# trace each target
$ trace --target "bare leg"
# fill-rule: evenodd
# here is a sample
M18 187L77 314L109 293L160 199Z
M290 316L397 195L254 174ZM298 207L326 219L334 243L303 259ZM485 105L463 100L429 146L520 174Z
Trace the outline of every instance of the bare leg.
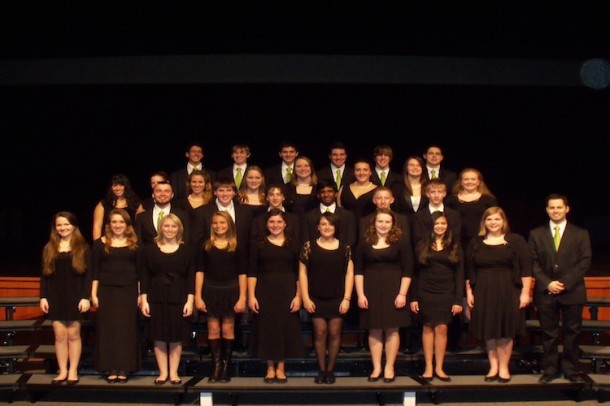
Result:
M373 366L373 370L370 377L375 378L379 377L381 375L382 365L381 366L383 350L382 331L381 329L373 329L369 330L368 337L370 354Z
M169 376L171 381L176 381L180 380L178 372L179 367L181 358L182 350L182 342L174 342L169 344Z
M231 317L226 317L228 318L223 318L221 322L222 324L222 338L226 339L227 340L234 340L235 338L235 319Z
M499 366L498 354L497 347L497 340L491 339L486 341L486 347L489 361L490 365L490 369L487 375L489 377L494 376L498 374Z
M326 371L326 359L327 343L328 327L327 323L325 319L320 317L313 317L312 321L314 336L314 346L318 363L319 371L323 372Z
M386 362L384 370L384 377L387 379L391 379L395 377L394 367L400 345L400 336L397 328L390 328L385 330L385 348Z
M154 341L154 351L159 371L159 375L158 380L160 381L167 380L168 376L168 350L167 343L162 341Z
M68 331L67 326L63 323L59 321L53 321L52 324L54 332L55 340L55 348L56 356L58 364L58 374L55 380L63 380L67 378L68 374Z
M78 368L81 354L82 350L82 343L80 334L81 326L80 322L74 321L69 323L67 328L68 338L68 357L69 361L68 380L78 380Z
M447 346L448 336L448 326L445 324L438 324L434 329L434 340L435 362L436 363L435 370L438 377L444 378L448 375L445 373L443 368L445 355Z
M267 372L265 378L268 379L273 379L276 377L275 366L274 362L269 360L267 362Z
M433 375L434 336L434 328L430 325L424 325L422 332L422 345L424 354L425 364L425 368L424 372L422 376L425 378L431 378Z
M278 379L284 379L286 378L285 369L285 361L278 361L276 371L275 371L277 380Z
M497 345L497 350L499 366L499 377L505 379L509 379L510 377L509 365L512 352L513 344L513 340L510 338L503 338L498 340Z

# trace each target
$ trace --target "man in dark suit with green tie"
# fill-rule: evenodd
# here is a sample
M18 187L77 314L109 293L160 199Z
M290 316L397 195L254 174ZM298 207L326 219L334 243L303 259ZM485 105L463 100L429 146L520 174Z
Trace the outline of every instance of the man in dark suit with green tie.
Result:
M549 383L560 376L558 347L560 335L563 340L563 354L561 358L561 368L565 378L571 382L583 382L579 376L579 336L581 331L583 306L586 302L585 276L591 265L592 252L589 234L587 230L567 222L567 215L570 209L567 197L560 194L551 194L546 199L546 211L550 219L549 223L530 231L528 242L532 251L534 260L533 272L535 279L534 305L536 305L543 333L542 339L543 351L543 375L539 378L539 383Z

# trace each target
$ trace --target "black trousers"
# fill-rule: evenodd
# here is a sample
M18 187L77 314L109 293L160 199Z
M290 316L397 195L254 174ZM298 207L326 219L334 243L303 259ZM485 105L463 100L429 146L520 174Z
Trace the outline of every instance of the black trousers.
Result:
M571 305L561 304L556 301L550 301L538 306L539 319L541 324L542 330L543 360L543 373L551 375L559 373L559 356L558 347L561 338L563 346L563 354L561 358L561 370L565 376L576 375L579 371L579 340L582 324L582 318L583 304L577 304Z

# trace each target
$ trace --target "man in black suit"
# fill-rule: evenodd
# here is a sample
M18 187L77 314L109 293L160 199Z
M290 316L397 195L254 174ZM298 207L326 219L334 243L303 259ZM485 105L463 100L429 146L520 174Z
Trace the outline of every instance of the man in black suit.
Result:
M346 164L347 158L347 153L346 146L341 142L336 142L331 146L329 155L330 165L323 166L317 173L319 179L324 179L333 181L336 185L338 191L342 186L347 185L355 181L354 169Z
M190 240L191 227L190 220L188 213L181 209L172 205L171 202L174 196L172 186L169 181L159 181L154 185L152 196L154 204L151 208L137 215L135 222L135 229L139 242L144 245L153 243L158 234L157 229L157 222L166 214L173 213L180 219L183 224L184 229L183 240L187 244Z
M231 156L233 161L232 165L218 171L217 176L219 178L233 178L236 185L238 191L244 178L248 164L248 159L250 156L250 149L248 145L244 144L235 144L232 148Z
M336 238L348 244L354 249L357 237L356 228L356 220L352 212L337 205L336 198L338 193L335 181L331 179L321 179L318 183L318 188L317 195L320 202L319 206L303 214L302 242L312 241L319 237L318 225L321 213L328 211L334 213L337 217L337 232Z
M200 143L195 141L188 144L185 154L187 161L186 166L170 173L170 181L172 184L174 191L174 195L176 199L184 198L187 194L188 188L187 180L190 173L195 169L206 170L209 174L211 180L214 180L216 176L215 172L204 167L203 163L204 153L203 145Z
M450 195L457 180L457 174L441 166L444 156L440 147L436 145L430 145L427 149L423 156L427 166L423 169L427 180L430 180L436 178L440 178L445 183L447 192Z
M280 145L279 155L282 161L281 163L267 168L264 170L265 182L268 185L276 184L283 185L290 182L291 179L294 174L294 162L299 154L299 151L296 144L284 140Z
M558 351L559 339L561 335L563 342L563 354L561 358L561 368L565 378L572 382L583 382L579 376L579 336L581 331L583 306L586 302L585 276L591 265L592 250L588 231L568 222L566 217L570 209L567 197L560 194L551 194L546 199L546 211L550 219L549 223L530 231L528 242L532 251L534 260L533 272L535 279L534 305L536 305L543 333L542 341L543 349L543 374L538 381L542 383L549 383L559 377L559 356Z
M392 170L390 166L393 158L393 149L388 145L378 145L373 152L373 159L375 163L375 166L370 179L373 183L379 186L386 186L392 188L396 184L402 181L402 176L398 173Z
M246 207L238 203L234 199L237 191L233 178L217 178L214 182L214 193L215 199L209 203L192 210L192 241L199 250L202 245L210 237L211 223L213 214L218 211L228 211L235 223L238 245L247 252L249 246L250 238L249 234L252 221L252 212Z
M456 210L445 206L444 202L447 192L445 183L439 178L435 178L426 182L424 186L425 193L428 200L428 204L427 208L420 209L413 217L414 220L412 238L413 246L427 233L431 232L433 225L431 214L436 211L444 212L447 216L449 224L449 230L451 231L453 238L460 238L461 222L461 218L460 213Z

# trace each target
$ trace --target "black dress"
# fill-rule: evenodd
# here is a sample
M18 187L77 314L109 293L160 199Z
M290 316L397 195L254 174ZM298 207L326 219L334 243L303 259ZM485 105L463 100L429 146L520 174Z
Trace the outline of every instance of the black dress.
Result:
M78 275L71 266L72 254L68 252L59 253L55 259L55 272L49 276L42 276L40 282L40 297L47 299L49 306L49 311L46 317L50 320L71 321L79 321L83 319L83 314L78 310L78 305L81 299L90 299L92 270L91 261L91 250L87 249L85 253L86 268L84 273Z
M225 249L219 249L213 246L209 252L201 248L198 253L197 270L204 272L204 282L203 286L202 297L206 304L207 312L207 316L215 318L235 317L234 307L239 298L239 275L245 275L247 271L247 259L245 255L244 249L239 248L235 251L231 252Z
M317 186L313 185L310 194L299 194L296 189L296 185L292 184L287 184L285 187L285 191L286 199L285 204L286 210L300 217L300 216L318 206L319 202L317 195Z
M96 366L99 371L107 371L112 370L133 372L138 370L140 366L140 344L138 319L139 313L137 304L138 296L138 282L137 269L140 259L141 249L131 250L127 247L110 247L107 254L103 241L99 239L94 242L93 249L93 280L98 280L98 291L99 307L96 312L96 326L95 357Z
M338 249L330 250L323 248L314 240L313 242L309 241L305 243L301 252L299 259L307 268L307 275L309 296L316 306L316 310L312 317L335 318L344 316L339 311L339 307L345 295L345 278L348 264L351 259L351 250L350 246L340 241Z
M456 210L460 213L461 225L461 230L460 232L462 247L465 251L468 247L471 239L478 236L480 228L481 219L484 212L490 207L497 206L497 200L493 197L489 195L483 195L477 200L469 202L460 200L456 194L446 197L445 205Z
M526 331L525 318L525 309L519 309L519 300L522 286L521 277L528 277L532 275L532 261L531 254L524 239L519 234L506 234L507 244L493 245L486 245L481 238L475 238L470 245L467 256L468 266L468 277L473 288L474 300L470 325L470 332L477 338L483 340L506 338L513 338L524 335Z
M426 265L417 262L416 269L411 286L410 301L418 301L419 307L419 319L421 323L427 325L448 324L453 322L452 305L462 305L464 289L464 271L462 257L458 263L452 263L449 259L449 250L431 251Z
M377 249L365 242L358 245L355 258L355 275L363 275L364 281L364 291L369 303L368 309L360 309L360 327L368 329L383 329L409 326L411 324L408 306L398 309L394 306L394 301L399 292L402 277L412 278L413 270L413 258L412 249L403 235L398 241L385 248Z
M165 253L161 251L157 244L149 244L145 250L145 257L143 261L143 271L141 277L141 294L147 294L147 300L150 306L149 331L149 338L154 341L173 342L185 342L189 340L189 319L183 316L183 309L189 294L194 294L194 281L195 259L191 246L187 244L181 244L174 253Z
M298 271L298 259L299 251L296 245L290 244L283 246L276 246L266 239L253 243L250 252L250 263L248 277L257 277L255 295L259 304L259 314L254 314L253 325L253 336L251 352L255 356L263 360L281 361L290 358L304 357L304 344L301 334L301 327L299 317L299 312L290 312L290 304L296 294L296 287Z
M358 225L360 221L360 219L372 213L377 209L373 201L373 197L375 192L375 188L361 195L357 199L354 195L349 185L347 185L342 188L340 205L353 213Z

